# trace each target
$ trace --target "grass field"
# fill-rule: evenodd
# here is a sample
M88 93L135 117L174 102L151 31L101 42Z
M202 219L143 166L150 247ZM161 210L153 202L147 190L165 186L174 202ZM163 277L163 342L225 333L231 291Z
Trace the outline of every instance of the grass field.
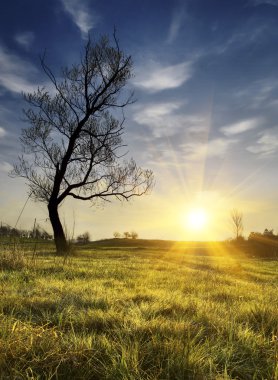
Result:
M0 379L150 379L243 379L278 379L278 261L252 259L234 254L230 256L227 250L213 248L214 255L197 255L188 250L159 246L107 247L103 244L78 249L75 255L66 262L49 254L37 255L5 252L0 255L0 289L1 295L0 318Z

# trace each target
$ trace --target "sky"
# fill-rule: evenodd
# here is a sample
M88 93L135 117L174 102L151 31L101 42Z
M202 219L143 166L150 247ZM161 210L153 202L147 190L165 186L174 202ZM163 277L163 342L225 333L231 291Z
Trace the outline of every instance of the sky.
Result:
M88 35L97 40L103 34L112 36L115 26L122 51L133 57L134 75L129 84L135 91L136 102L125 109L125 130L124 141L128 146L128 156L134 158L139 166L153 170L156 183L151 194L131 201L94 205L79 201L66 201L60 209L60 215L69 236L89 231L93 240L112 237L114 231L124 232L134 230L143 238L186 240L221 240L233 237L230 215L232 209L238 209L243 215L244 235L267 228L278 232L278 48L278 0L109 0L100 2L96 0L5 0L0 2L0 221L21 228L32 228L35 218L42 227L51 231L45 204L28 201L21 216L16 222L27 199L27 187L22 179L10 178L9 173L21 152L20 139L21 128L26 128L22 111L26 106L21 93L34 91L40 86L47 86L48 81L40 66L39 56L45 52L47 63L59 79L62 67L78 62ZM202 209L206 215L206 222L200 229L188 224L187 215L194 209Z

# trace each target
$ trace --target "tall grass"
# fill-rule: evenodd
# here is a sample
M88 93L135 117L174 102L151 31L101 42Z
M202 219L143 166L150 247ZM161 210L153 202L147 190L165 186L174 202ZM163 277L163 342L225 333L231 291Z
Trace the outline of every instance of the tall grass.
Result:
M144 249L106 250L80 251L66 264L50 255L39 256L32 265L25 260L19 265L3 265L0 258L0 290L1 294L0 317L0 379L144 379L148 380L161 379L258 379L278 380L277 354L278 308L278 287L277 262L230 258L227 253L221 257L188 255L182 252Z

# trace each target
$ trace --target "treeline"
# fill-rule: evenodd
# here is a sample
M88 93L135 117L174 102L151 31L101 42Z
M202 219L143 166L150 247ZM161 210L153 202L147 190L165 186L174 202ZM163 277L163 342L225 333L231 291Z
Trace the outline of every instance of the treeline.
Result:
M246 240L242 235L237 238L231 240L230 243L237 246L242 251L243 251L249 255L254 257L271 258L278 258L278 235L273 232L273 229L265 229L264 232L251 232Z
M19 229L12 227L5 223L4 225L1 221L0 230L0 237L6 237L4 238L13 237L20 238L35 239L52 240L53 236L46 231L40 226L38 224L31 230L27 230Z
M248 238L248 243L250 247L251 252L254 256L267 257L278 257L278 235L274 234L273 230L265 229L263 233L257 232L251 232Z
M116 231L115 233L114 231L113 237L117 239L121 238L126 239L137 239L138 237L138 233L135 231L130 231L132 232L126 231L121 234L120 232Z

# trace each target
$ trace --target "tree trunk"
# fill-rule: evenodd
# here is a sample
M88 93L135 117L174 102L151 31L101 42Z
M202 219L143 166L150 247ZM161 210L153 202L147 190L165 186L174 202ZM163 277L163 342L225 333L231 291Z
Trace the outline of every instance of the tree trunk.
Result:
M58 212L58 207L57 203L50 201L48 205L48 208L50 220L53 230L54 235L54 239L56 247L57 254L62 255L64 255L68 253L68 244L66 240L65 234L60 220Z

